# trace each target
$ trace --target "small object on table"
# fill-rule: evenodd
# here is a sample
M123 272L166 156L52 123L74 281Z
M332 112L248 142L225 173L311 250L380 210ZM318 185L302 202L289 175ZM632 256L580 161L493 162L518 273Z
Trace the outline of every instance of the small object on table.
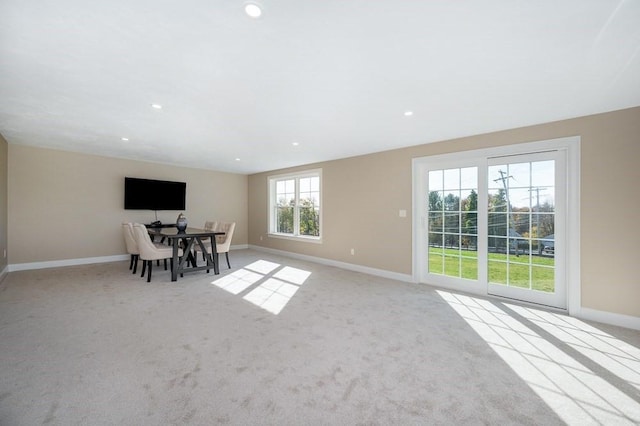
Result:
M176 226L178 230L178 231L183 232L186 230L187 226L187 219L184 215L183 213L180 213L177 219Z

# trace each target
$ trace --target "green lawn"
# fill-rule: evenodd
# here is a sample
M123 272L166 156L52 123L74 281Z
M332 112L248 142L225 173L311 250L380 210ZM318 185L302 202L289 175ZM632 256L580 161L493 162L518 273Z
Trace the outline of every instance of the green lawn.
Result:
M517 258L514 254L488 253L489 264L488 268L489 282L524 288L529 288L530 280L532 289L541 291L554 292L554 271L555 259L551 257L521 255ZM477 251L471 251L450 249L435 247L429 247L429 272L477 280L478 276L477 263Z

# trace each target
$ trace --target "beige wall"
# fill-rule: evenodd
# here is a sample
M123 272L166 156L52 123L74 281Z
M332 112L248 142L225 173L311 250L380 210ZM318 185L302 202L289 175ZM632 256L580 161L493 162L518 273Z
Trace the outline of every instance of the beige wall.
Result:
M8 144L1 134L0 137L0 272L4 270L8 263L8 257L5 257L4 253L8 246L7 237L7 233L8 225L7 221L8 209L7 177L8 161Z
M187 183L186 214L190 225L202 227L205 220L213 219L235 221L237 225L232 245L247 244L247 176L241 175L82 154L9 144L8 149L8 241L10 264L117 255L126 253L120 225L123 221L150 222L156 219L153 211L123 210L125 176L167 180L183 181ZM160 211L157 218L167 223L175 222L178 211Z
M578 135L581 139L581 279L582 307L640 317L640 281L637 270L640 236L640 227L636 226L640 203L638 184L640 175L640 107L620 111L413 147L249 176L249 244L304 254L406 274L412 274L412 190L411 161L418 157ZM323 244L311 244L267 237L267 177L273 174L319 167L323 168ZM407 218L398 218L398 209L407 209ZM355 248L355 256L350 255L350 248Z

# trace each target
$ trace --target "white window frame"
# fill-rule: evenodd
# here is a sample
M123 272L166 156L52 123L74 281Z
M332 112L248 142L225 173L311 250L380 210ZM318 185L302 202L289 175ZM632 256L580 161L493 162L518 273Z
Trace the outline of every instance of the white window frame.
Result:
M299 241L317 243L322 243L323 225L322 215L323 208L322 191L323 193L322 169L312 169L303 171L289 173L269 176L267 179L268 189L268 236L270 237L294 240ZM299 182L300 178L319 177L319 236L299 235L300 220L299 213L299 192L300 194ZM277 232L277 219L275 213L275 208L277 203L276 196L276 182L283 180L291 180L295 180L295 196L294 219L294 234L282 233Z

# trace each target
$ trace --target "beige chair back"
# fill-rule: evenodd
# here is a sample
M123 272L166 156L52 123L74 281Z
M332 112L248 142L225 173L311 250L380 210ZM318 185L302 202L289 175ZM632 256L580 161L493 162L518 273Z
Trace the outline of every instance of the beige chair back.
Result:
M221 235L216 237L216 248L218 253L224 253L229 251L232 239L236 224L236 222L218 222L215 231L225 232L225 235Z
M138 255L139 253L138 244L137 246L136 240L134 236L132 223L126 222L122 224L124 237L126 248L128 253L134 255Z

